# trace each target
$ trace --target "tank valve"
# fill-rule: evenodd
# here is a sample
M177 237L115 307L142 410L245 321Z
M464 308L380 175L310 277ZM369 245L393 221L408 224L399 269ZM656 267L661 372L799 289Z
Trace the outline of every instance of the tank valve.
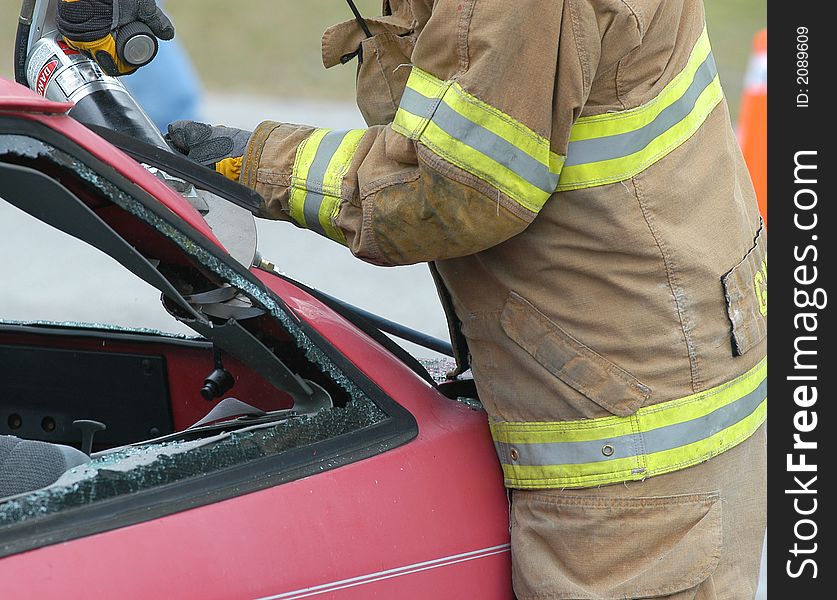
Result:
M158 42L148 26L142 22L137 21L124 26L118 31L116 40L117 52L123 61L133 66L138 67L146 65L156 56L158 49Z

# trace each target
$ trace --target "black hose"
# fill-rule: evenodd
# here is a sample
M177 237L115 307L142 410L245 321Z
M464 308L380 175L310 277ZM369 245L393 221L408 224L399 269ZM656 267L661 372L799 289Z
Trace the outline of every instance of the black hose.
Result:
M27 87L28 85L26 74L26 63L28 55L28 40L31 28L31 24L25 23L21 21L18 25L14 50L14 73L16 82Z
M15 42L14 55L14 72L16 82L27 87L28 85L26 74L26 64L28 56L28 44L32 21L34 13L35 0L25 0L22 2Z
M371 323L380 330L401 339L450 357L454 356L451 343L410 328L345 302L318 290L319 294L348 312L361 317Z

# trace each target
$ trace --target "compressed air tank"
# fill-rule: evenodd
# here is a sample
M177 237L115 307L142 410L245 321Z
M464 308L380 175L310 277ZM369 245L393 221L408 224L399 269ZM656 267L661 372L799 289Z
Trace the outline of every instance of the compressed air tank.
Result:
M52 101L75 103L69 115L82 123L96 125L120 132L161 148L167 148L167 144L156 126L117 79L105 74L96 62L66 44L57 36L47 36L38 40L32 45L26 65L26 76L29 87L40 95Z

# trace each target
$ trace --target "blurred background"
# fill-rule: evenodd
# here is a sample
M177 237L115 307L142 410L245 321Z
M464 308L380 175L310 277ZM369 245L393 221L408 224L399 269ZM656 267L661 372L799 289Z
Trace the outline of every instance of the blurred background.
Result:
M327 26L353 17L344 0L167 0L164 6L177 27L176 44L164 43L156 61L125 81L162 125L176 118L192 118L250 129L267 119L343 128L365 126L354 104L354 62L326 71L321 62L320 35ZM159 309L155 292L114 266L110 259L4 205L0 203L0 239L4 240L0 263L0 318L101 321L182 331L180 326ZM343 248L285 223L259 222L259 250L286 273L316 287L385 316L440 337L447 337L444 319L426 268L422 265L386 269L370 266L355 259ZM709 31L724 87L735 121L754 34L766 24L765 0L706 0ZM0 0L0 76L12 78L12 44L21 0ZM380 15L381 0L357 0L362 15ZM31 293L49 280L50 295ZM411 348L423 357L433 353Z
M320 34L329 25L353 18L346 3L342 0L167 0L165 7L177 28L177 44L164 44L158 59L143 73L126 81L149 111L163 124L175 118L192 118L249 129L268 119L340 128L365 126L354 102L355 62L326 71L321 63ZM189 333L162 310L157 292L123 270L108 257L0 202L0 320L67 320L108 323ZM344 248L286 223L259 222L259 250L280 270L308 284L391 319L446 339L445 320L425 265L384 269L371 266L353 258ZM735 122L754 35L766 24L766 0L705 0L710 37L725 91ZM12 48L20 0L0 0L0 77L12 78ZM381 0L356 0L362 14L372 16L380 14ZM406 345L416 356L433 357L430 351ZM758 598L766 598L766 584L762 584Z
M343 103L350 101L354 93L354 62L327 71L323 68L320 56L320 34L328 25L352 18L347 4L342 0L167 0L164 7L176 25L178 41L183 44L197 71L210 99L244 95L253 95L270 99L309 100ZM731 108L736 113L753 35L766 24L766 0L705 0L709 30L721 77ZM20 0L0 0L0 76L11 77L11 52ZM382 0L357 0L356 4L363 15L380 15Z

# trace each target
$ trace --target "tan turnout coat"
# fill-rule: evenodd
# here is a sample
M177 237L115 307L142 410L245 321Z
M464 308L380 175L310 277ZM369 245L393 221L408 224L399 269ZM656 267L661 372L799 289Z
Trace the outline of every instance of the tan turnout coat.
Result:
M711 105L698 129L673 150L617 181L558 191L534 206L493 180L494 174L461 166L456 156L393 125L412 68L430 74L433 81L455 82L473 105L549 147L549 156L566 157L575 121L596 115L625 114L653 103L686 67L705 26L702 1L692 0L392 0L384 3L385 16L366 20L374 36L366 39L354 20L331 27L323 38L323 59L328 68L361 49L357 101L370 128L358 133L331 194L334 208L325 227L361 259L385 266L432 261L452 325L463 333L480 397L492 421L554 422L630 415L640 409L716 388L758 365L766 353L766 244L754 194L723 99ZM760 434L709 463L630 485L593 489L515 492L512 518L516 592L520 598L714 597L714 589L736 590L730 597L751 597L763 534L763 438ZM304 144L315 128L267 121L255 131L243 165L241 181L265 197L268 218L293 219L292 196ZM739 476L718 472L722 461Z

